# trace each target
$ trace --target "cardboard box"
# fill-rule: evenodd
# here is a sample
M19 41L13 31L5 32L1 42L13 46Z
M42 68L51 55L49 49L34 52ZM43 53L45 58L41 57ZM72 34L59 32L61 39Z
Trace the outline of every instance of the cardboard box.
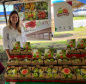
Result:
M84 49L86 46L86 38L79 38L77 44L77 49Z
M45 80L45 78L44 67L36 66L37 67L32 67L32 80Z
M83 81L81 80L86 81L86 66L73 66L75 74L76 74L76 77L78 81Z
M32 59L31 65L43 65L43 59Z
M13 65L11 66L18 65L19 65L20 61L20 58L13 58L7 62L7 63L8 66Z
M31 61L32 59L27 57L25 58L21 58L19 64L22 65L31 65Z
M6 78L4 79L10 79L10 81L14 80L18 80L18 67L12 66L11 67L7 67L7 69L4 77Z
M71 80L76 80L76 77L74 73L73 72L73 67L69 66L65 66L67 65L63 66L59 66L59 71L61 78L61 80L68 80L66 81Z
M46 81L49 80L47 81L51 80L52 81L60 79L60 75L58 69L58 67L57 66L49 65L51 66L47 66L45 67L46 77Z
M44 64L47 65L57 65L57 60L53 58L49 59L44 59Z
M85 63L84 59L80 58L76 58L78 59L71 59L72 63L72 65L85 65Z
M20 52L19 50L19 52L15 51L10 51L10 57L12 58L16 58L14 57L19 58L21 57Z
M66 50L57 50L56 55L57 60L59 58L67 58L66 54Z
M18 76L19 81L24 80L22 81L29 80L27 81L31 80L31 67L29 66L30 67L26 66L22 66L24 67L19 67L19 69L18 73L19 71Z
M32 58L32 51L21 51L21 58L26 58L24 57Z
M80 50L67 50L67 57L70 58L76 57L74 58L80 57Z
M66 65L71 65L71 60L69 59L58 59L58 64L61 65L68 64Z

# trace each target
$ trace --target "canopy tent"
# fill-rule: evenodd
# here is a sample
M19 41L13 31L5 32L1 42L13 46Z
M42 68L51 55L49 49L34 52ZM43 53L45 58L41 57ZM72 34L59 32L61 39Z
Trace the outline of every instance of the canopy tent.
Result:
M83 3L86 4L86 0L78 0L78 1Z

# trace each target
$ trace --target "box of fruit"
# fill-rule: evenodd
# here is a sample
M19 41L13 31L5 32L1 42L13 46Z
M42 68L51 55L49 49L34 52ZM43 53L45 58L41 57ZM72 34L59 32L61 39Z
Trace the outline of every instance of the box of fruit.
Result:
M67 58L66 55L66 50L57 50L56 55L56 57L57 59L62 58Z
M12 66L11 67L7 67L7 68L6 72L4 76L7 81L8 79L10 83L10 81L18 82L18 67Z
M81 54L80 57L86 57L86 49L80 49Z
M58 69L58 67L56 66L52 66L54 65L45 67L46 77L46 82L50 80L51 80L51 81L60 79L60 75Z
M47 65L57 65L57 60L53 58L46 58L48 59L44 59L44 64Z
M44 57L45 59L48 58L54 58L55 56L54 55L55 49L50 49L52 48L48 49L45 49L44 53Z
M13 65L11 66L18 65L19 65L20 61L20 58L13 58L7 62L7 63L8 66Z
M20 53L21 49L20 46L20 42L13 42L13 48L10 52L10 57L13 58L15 57L20 58Z
M86 46L86 39L82 38L79 38L77 44L77 49L84 49Z
M33 59L43 59L43 49L33 49Z
M24 67L20 66L19 69L18 73L18 77L19 81L31 81L31 67L29 66L30 67L26 66L22 66Z
M43 59L32 59L31 65L43 65Z
M58 59L58 64L61 65L68 64L66 65L71 65L71 59L64 58L62 59Z
M61 80L76 80L76 77L73 70L73 67L69 66L65 66L67 65L63 66L59 66L59 70L61 78Z
M45 76L44 67L36 66L37 67L32 67L32 80L38 80L42 81L43 79L45 82Z
M71 50L75 50L76 46L76 40L74 39L69 39L71 40L67 40L67 48Z
M31 65L31 58L21 58L19 64L20 65Z
M67 50L67 57L70 58L76 57L74 58L80 57L80 50Z
M85 65L85 63L84 59L80 58L77 58L73 59L72 57L71 62L72 60L72 65Z
M76 77L78 81L82 81L80 80L86 81L86 66L73 66L75 74L76 74Z

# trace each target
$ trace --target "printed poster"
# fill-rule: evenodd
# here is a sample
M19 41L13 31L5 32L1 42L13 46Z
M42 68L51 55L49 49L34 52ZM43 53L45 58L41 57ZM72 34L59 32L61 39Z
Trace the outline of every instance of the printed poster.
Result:
M64 2L54 3L54 14L55 26L55 30L56 32L63 31L68 31L73 30L73 20L72 7L72 1L68 2Z
M22 21L24 25L25 32L27 40L51 40L51 0L39 0L37 1L31 1L15 4L14 5L14 10L18 11L18 13L20 17L20 18Z

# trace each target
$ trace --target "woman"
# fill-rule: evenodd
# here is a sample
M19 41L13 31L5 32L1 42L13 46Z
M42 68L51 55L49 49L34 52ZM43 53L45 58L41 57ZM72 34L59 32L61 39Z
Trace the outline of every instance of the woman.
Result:
M26 39L23 27L23 25L21 25L19 16L17 12L18 11L12 11L9 16L9 18L7 26L6 25L3 29L3 42L4 48L6 52L6 53L8 56L9 61L11 58L10 59L10 55L9 51L12 50L13 46L13 44L11 43L18 41L20 41L20 44L22 48L23 46L22 42L26 42Z

